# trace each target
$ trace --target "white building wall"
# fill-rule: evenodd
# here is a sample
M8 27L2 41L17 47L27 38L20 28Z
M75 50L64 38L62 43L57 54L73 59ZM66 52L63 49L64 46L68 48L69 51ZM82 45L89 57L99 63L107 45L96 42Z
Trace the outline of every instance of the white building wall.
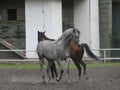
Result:
M26 21L25 19L26 25L26 50L34 50L31 52L28 51L26 54L27 58L36 58L37 56L36 52L33 52L36 50L37 42L37 31L46 31L46 35L51 38L57 39L62 33L62 1L60 0L25 0L25 13ZM80 30L81 32L80 39L80 43L87 43L91 48L92 49L99 49L99 23L98 16L99 18L98 11L98 0L74 0L74 26ZM98 54L100 53L98 52L94 52Z
M98 0L90 0L90 28L91 42L91 48L94 49L99 49L100 47L99 33L99 4ZM94 54L95 52L97 56L101 56L99 55L99 51L94 51Z
M91 49L98 49L100 48L99 43L99 16L98 11L99 13L98 6L98 0L74 0L74 23L75 27L79 29L81 31L80 38L80 43L87 43L89 45ZM97 51L93 53L95 53L95 54L99 56L99 52Z
M80 43L85 43L90 44L90 18L89 14L90 16L89 11L89 0L74 0L74 26L79 29L81 33L80 36Z
M51 38L57 39L62 33L62 9L61 0L44 0L42 1L43 5L42 7L44 11L43 18L44 30L46 31L46 35Z
M25 19L26 27L26 50L32 50L34 50L30 52L28 51L26 53L27 58L36 58L37 56L36 52L35 52L37 44L37 33L38 29L40 31L46 31L46 35L51 38L57 39L62 33L62 16L61 5L62 7L61 2L61 0L25 0L25 13L26 21Z

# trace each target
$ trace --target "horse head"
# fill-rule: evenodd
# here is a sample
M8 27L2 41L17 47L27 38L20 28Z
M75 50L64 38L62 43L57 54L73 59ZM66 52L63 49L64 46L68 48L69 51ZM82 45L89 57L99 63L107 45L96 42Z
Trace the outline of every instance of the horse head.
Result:
M38 30L38 42L45 40L43 36L43 34L46 32L39 32Z
M80 31L78 29L74 28L70 28L65 31L67 37L66 37L69 41L70 42L75 44L79 44ZM64 34L63 33L63 35L64 35Z
M73 41L72 42L78 45L79 43L80 31L78 29L74 28L73 29Z

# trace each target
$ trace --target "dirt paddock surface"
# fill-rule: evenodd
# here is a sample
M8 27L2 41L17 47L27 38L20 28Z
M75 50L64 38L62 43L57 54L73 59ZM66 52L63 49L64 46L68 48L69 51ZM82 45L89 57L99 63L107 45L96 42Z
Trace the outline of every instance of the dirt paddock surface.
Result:
M102 67L88 68L87 71L88 78L87 79L82 76L81 79L82 80L76 81L74 80L77 79L77 75L78 73L76 69L71 69L70 72L71 82L68 83L66 80L67 78L65 72L61 81L57 83L47 83L45 84L41 83L41 79L39 69L31 70L13 69L0 69L0 90L120 90L120 66L113 66L111 67Z

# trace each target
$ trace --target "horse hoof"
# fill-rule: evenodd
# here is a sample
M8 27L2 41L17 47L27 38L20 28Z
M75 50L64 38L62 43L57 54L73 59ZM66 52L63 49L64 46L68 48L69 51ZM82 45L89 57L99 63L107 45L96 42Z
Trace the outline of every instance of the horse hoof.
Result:
M52 80L48 80L47 83L50 83L51 81Z
M49 81L51 82L49 83L55 83L55 80L53 79Z
M69 80L66 82L71 83L71 81Z
M89 79L87 75L84 75L84 77L87 81Z
M45 84L47 82L44 80L40 82L43 84Z
M74 82L80 81L79 80L81 79L77 78L72 80Z
M78 81L82 78L80 77L76 80Z
M61 80L57 79L57 83L58 82Z
M56 79L56 80L58 83L60 79L59 78L58 76Z

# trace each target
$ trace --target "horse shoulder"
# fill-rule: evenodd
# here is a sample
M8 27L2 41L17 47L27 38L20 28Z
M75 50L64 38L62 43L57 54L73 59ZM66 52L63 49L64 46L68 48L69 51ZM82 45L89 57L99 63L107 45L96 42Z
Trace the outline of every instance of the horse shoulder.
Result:
M73 44L71 45L70 46L70 50L72 55L76 55L77 56L83 53L84 51L84 49L79 47L78 46L78 45Z

